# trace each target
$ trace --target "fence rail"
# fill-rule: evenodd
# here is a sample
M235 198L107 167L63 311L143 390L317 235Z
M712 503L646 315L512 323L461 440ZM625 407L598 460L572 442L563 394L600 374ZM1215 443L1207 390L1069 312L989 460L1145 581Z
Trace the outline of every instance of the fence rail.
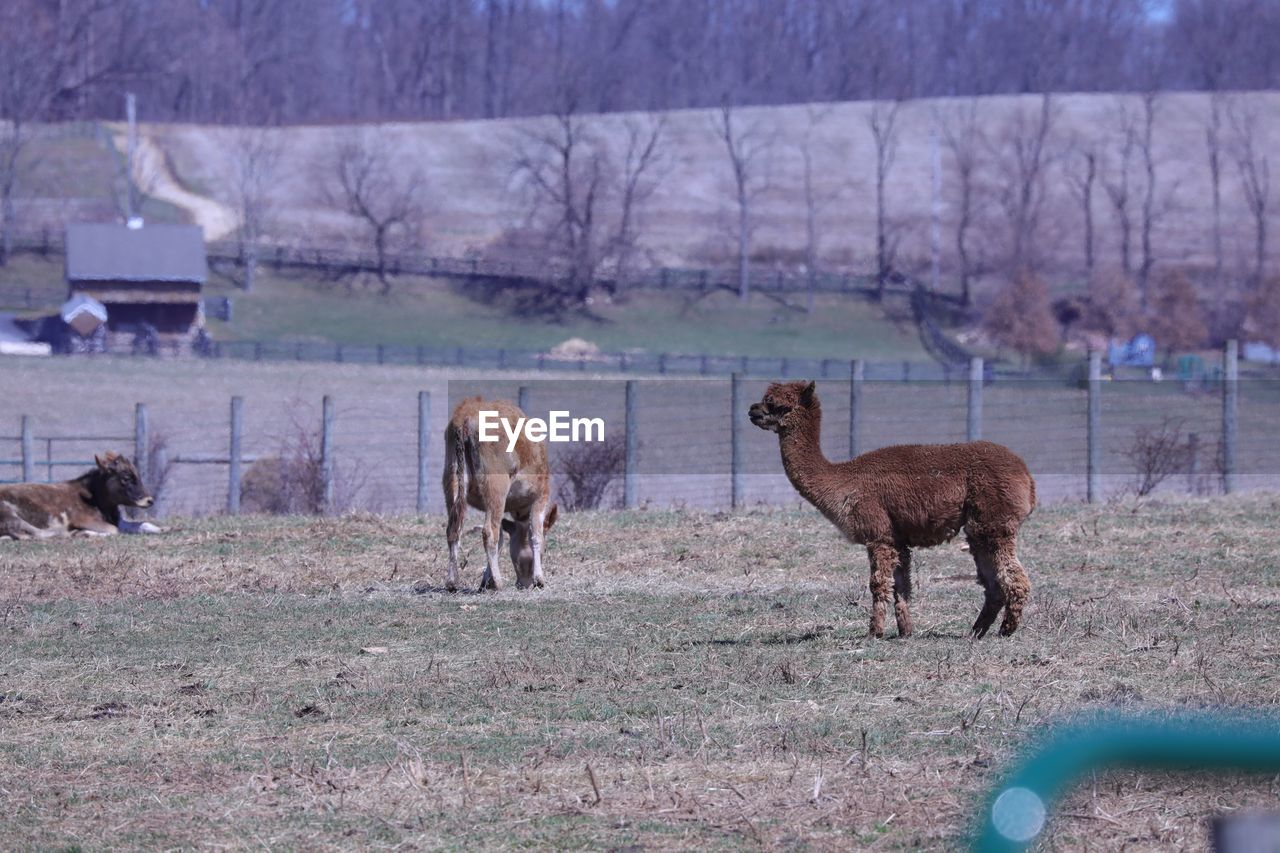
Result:
M1235 348L1227 347L1219 379L1190 393L1176 384L1104 380L1096 355L1081 385L991 379L978 358L954 382L886 382L869 378L865 362L845 363L843 380L820 383L825 425L823 444L829 458L842 458L892 443L939 443L986 438L1007 445L1025 457L1040 485L1041 500L1085 499L1095 503L1128 488L1134 479L1134 437L1176 422L1181 462L1164 473L1164 488L1200 494L1280 486L1280 382L1260 380L1243 389L1232 367ZM314 459L322 512L363 505L349 486L352 471L374 472L382 494L379 511L439 512L444 417L461 397L476 393L519 400L530 416L566 409L603 417L623 444L623 458L608 487L609 501L631 508L653 505L747 506L755 503L792 504L798 500L782 476L775 437L750 426L745 408L763 392L767 381L735 374L725 379L687 380L654 378L559 382L510 379L457 380L380 404L380 415L339 408L329 395L303 424ZM185 483L157 496L163 507L183 506L185 512L240 512L242 488L251 465L274 454L263 432L272 413L234 396L223 428L204 419L195 434L198 446L155 450L147 403L135 406L133 436L105 430L93 436L39 435L36 416L22 416L19 436L0 436L0 448L16 442L19 453L0 452L0 476L20 470L22 480L54 479L56 467L82 464L83 452L58 458L55 448L131 440L140 465L186 470ZM566 451L552 444L553 463Z
M313 247L266 243L251 248L234 241L214 241L206 244L207 257L212 265L240 266L248 256L256 257L259 264L276 268L312 269L333 273L376 273L384 269L390 275L406 274L456 279L509 281L513 284L533 284L564 280L571 274L567 265L557 260L530 260L482 255L444 256L413 252L388 253L382 265L375 254L346 247ZM751 290L774 293L826 292L874 294L874 278L867 270L806 270L784 269L761 262L749 268L748 282ZM736 268L687 268L661 267L635 271L626 275L622 283L627 288L707 291L718 288L738 289L740 277ZM47 256L65 254L64 232L47 228L14 234L14 250ZM907 278L894 275L887 282L889 289L905 292L910 288ZM596 284L609 288L619 286L616 276L606 274L595 277Z

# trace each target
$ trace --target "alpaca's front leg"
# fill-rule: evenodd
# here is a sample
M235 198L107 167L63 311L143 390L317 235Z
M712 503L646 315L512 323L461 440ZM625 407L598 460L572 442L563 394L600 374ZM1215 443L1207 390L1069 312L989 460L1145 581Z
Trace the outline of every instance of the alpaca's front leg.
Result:
M885 619L893 593L895 571L898 563L898 551L890 544L874 544L867 547L871 567L870 580L870 590L872 597L872 605L869 634L875 638L882 638Z
M894 574L894 592L895 614L898 628L899 636L903 638L910 636L912 632L912 624L909 608L909 603L912 591L911 573L911 551L905 547L899 547L897 551L898 561Z

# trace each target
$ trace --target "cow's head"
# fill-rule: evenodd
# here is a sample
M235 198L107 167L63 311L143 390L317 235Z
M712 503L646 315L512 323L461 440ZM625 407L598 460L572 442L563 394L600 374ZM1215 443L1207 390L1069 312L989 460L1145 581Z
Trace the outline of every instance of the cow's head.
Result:
M155 500L147 491L133 463L126 457L109 451L103 456L95 456L99 483L98 497L114 506L130 506L144 508L152 506Z
M516 575L518 588L526 588L534 584L533 569L533 552L531 538L531 524L529 519L515 520L504 518L502 522L502 529L508 534L510 555ZM552 528L558 516L558 506L552 503L544 515L543 526L543 535Z

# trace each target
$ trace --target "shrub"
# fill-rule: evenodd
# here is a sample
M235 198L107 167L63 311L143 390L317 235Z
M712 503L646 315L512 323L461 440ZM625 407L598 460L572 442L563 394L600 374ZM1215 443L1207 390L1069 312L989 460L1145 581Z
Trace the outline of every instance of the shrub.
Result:
M1042 279L1024 271L1018 274L1004 289L987 312L984 325L993 340L1001 346L1010 348L1021 355L1024 367L1032 356L1050 354L1058 348L1060 341L1060 331L1051 309L1047 287Z
M1184 270L1172 269L1164 272L1157 281L1155 296L1151 303L1147 323L1148 329L1155 339L1156 343L1166 354L1198 348L1204 345L1208 336L1203 311L1190 278Z
M1089 294L1080 323L1083 328L1100 333L1108 337L1128 338L1140 330L1140 313L1134 283L1119 271L1101 272L1091 281Z
M1280 347L1280 276L1274 276L1263 281L1250 302L1248 313L1249 331L1255 338L1273 347Z
M1157 427L1141 426L1135 430L1133 441L1124 454L1133 464L1135 472L1134 489L1139 497L1148 495L1170 476L1188 471L1191 449L1188 441L1184 436L1184 420L1166 416Z
M557 491L557 499L562 508L570 511L620 507L622 502L621 488L609 489L613 484L620 483L625 474L625 439L618 435L613 435L602 441L570 444L557 455L554 470L560 481Z

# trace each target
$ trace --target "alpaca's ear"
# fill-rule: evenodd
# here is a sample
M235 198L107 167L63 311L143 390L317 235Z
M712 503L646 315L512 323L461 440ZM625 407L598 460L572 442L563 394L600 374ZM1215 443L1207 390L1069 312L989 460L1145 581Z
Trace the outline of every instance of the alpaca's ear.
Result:
M801 403L807 406L811 405L814 401L816 388L816 381L812 381L801 391L800 398Z

